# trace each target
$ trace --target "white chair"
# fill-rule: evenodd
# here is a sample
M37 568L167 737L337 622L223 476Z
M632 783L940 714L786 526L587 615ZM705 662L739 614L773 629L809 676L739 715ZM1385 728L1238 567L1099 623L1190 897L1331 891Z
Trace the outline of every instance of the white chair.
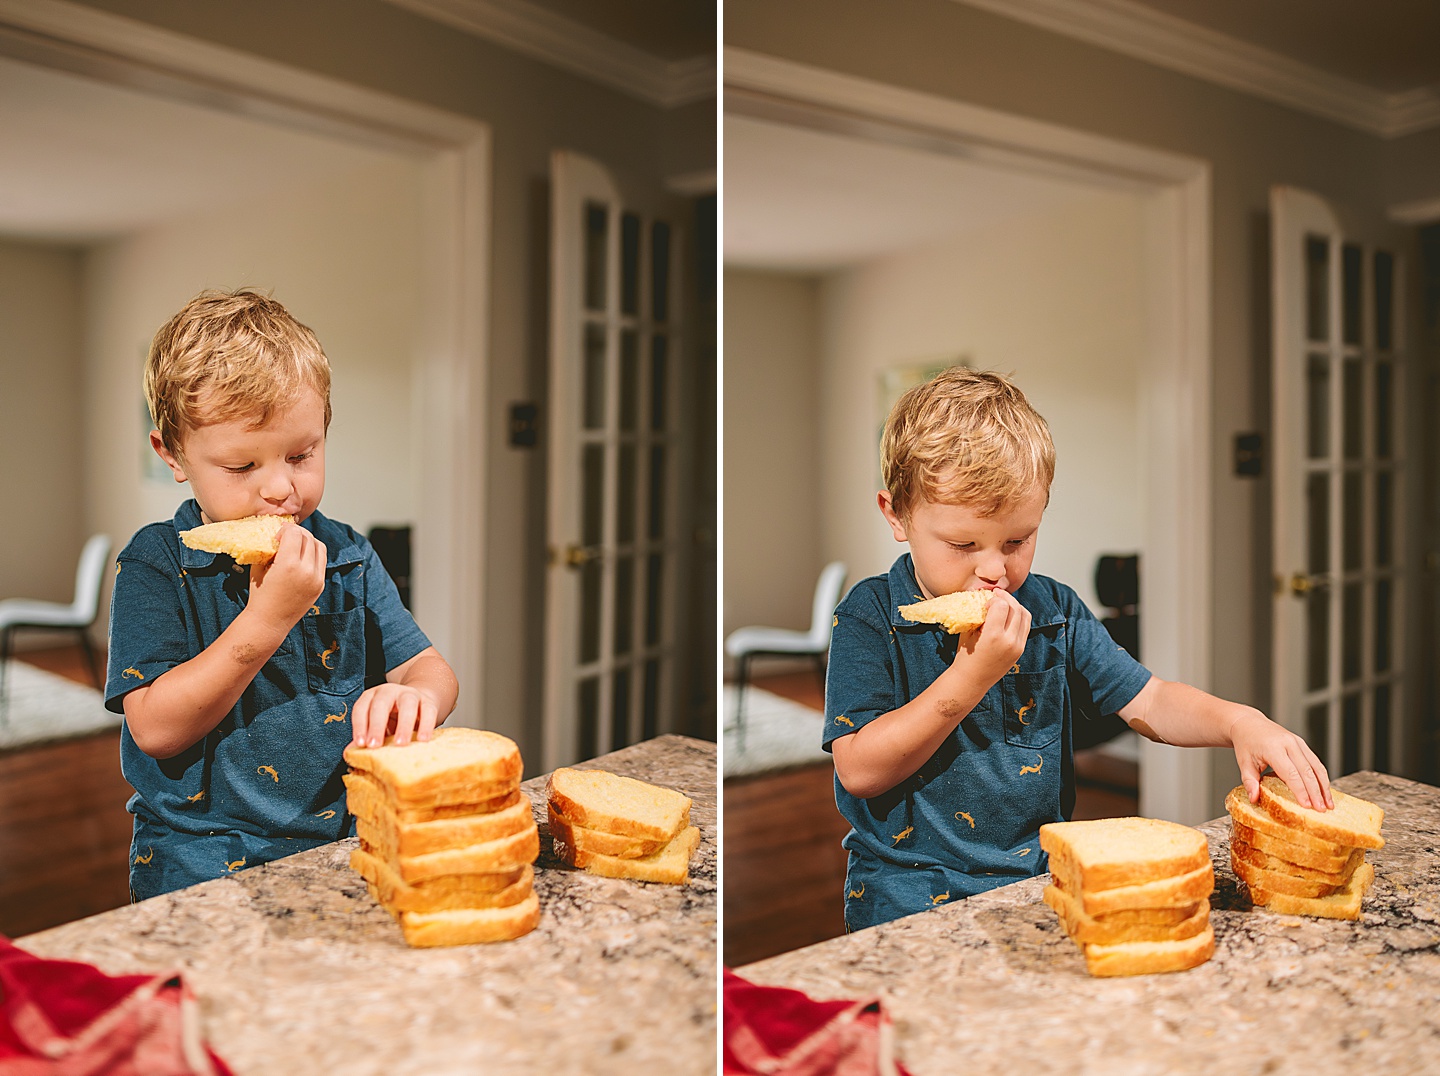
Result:
M105 535L94 535L88 539L82 550L77 568L74 598L70 604L16 598L0 600L0 715L3 715L6 696L6 675L12 651L12 634L18 629L38 629L77 632L97 688L103 690L104 682L87 632L97 618L100 589L111 546L111 539Z
M749 626L736 629L725 640L725 652L738 662L736 726L743 730L744 694L749 672L749 663L754 657L766 656L795 658L808 657L814 660L824 690L825 657L828 652L833 615L842 595L847 569L843 562L835 561L825 566L818 579L813 599L811 624L807 631L758 626Z

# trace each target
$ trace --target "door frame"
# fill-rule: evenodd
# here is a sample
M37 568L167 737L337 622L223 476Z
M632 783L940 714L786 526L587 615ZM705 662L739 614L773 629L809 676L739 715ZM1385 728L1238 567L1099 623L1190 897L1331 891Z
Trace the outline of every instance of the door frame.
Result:
M320 75L64 0L0 0L0 55L180 101L371 146L417 154L425 163L423 186L422 324L426 332L413 373L417 435L415 450L423 460L415 532L415 602L431 639L446 657L462 684L483 684L486 447L488 431L489 277L491 234L491 128L479 120ZM452 718L451 724L482 724L478 706Z
M1005 169L1132 191L1145 197L1145 247L1149 263L1165 269L1150 275L1147 290L1147 356L1140 387L1144 477L1144 609L1141 643L1147 666L1159 676L1207 689L1212 681L1212 543L1211 168L1209 162L727 46L724 55L725 112L967 159ZM1210 819L1212 809L1212 758L1208 751L1180 749L1142 739L1139 808L1144 815L1194 824Z

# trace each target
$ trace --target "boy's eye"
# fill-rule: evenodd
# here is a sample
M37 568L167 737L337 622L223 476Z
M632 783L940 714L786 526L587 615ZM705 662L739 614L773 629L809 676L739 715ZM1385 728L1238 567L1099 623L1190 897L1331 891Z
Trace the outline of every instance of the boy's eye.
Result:
M948 545L954 550L967 552L973 549L973 543L969 542L949 542Z
M245 473L253 468L253 464L248 463L244 465L235 467L225 467L225 470L231 473L237 474L241 474Z
M290 457L290 462L295 463L299 463L311 458L314 452L306 452L302 454Z

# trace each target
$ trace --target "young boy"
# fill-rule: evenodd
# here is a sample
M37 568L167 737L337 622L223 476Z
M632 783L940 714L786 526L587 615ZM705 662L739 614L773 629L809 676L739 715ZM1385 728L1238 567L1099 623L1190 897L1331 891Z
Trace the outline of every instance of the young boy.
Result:
M1040 824L1066 819L1074 806L1072 727L1078 713L1117 714L1146 738L1180 746L1233 746L1252 800L1267 764L1292 788L1301 804L1333 807L1325 767L1303 741L1250 707L1223 701L1194 688L1156 678L1118 646L1070 587L1030 571L1054 470L1054 449L1046 424L1015 385L999 375L954 368L901 396L885 425L881 450L884 483L877 502L896 539L910 546L887 573L858 582L836 610L827 683L825 745L834 755L837 806L851 825L845 906L846 929L858 930L1040 873L1047 868L1037 840ZM898 605L980 587L994 591L982 629L965 639L901 617Z
M396 588L368 542L352 529L317 512L325 479L325 440L331 415L329 362L314 334L271 298L246 290L201 293L155 334L143 382L152 419L151 446L180 482L190 482L192 494L170 521L142 527L119 556L112 598L107 707L122 714L121 769L132 787L131 900L140 900L304 850L354 833L341 778L346 744L376 745L391 731L400 743L426 739L453 709L459 687L451 670L400 603ZM246 569L228 557L183 547L177 533L212 522L266 514L293 515L297 522L283 526L274 560Z

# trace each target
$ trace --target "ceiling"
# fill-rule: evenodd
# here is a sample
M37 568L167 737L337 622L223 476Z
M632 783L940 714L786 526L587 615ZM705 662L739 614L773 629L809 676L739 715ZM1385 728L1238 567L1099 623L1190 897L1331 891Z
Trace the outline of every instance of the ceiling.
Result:
M1140 5L1235 38L1386 93L1399 93L1427 87L1440 87L1440 5L1433 0L1217 0L1133 0Z
M1005 171L950 157L727 114L724 119L724 260L727 266L813 273L835 270L908 249L934 244L1093 196L1095 189L1070 182Z
M717 0L527 0L532 4L667 61L682 61L715 54L717 37Z
M0 60L0 235L80 245L105 240L187 214L256 198L280 189L344 176L387 159L383 152L10 60Z

